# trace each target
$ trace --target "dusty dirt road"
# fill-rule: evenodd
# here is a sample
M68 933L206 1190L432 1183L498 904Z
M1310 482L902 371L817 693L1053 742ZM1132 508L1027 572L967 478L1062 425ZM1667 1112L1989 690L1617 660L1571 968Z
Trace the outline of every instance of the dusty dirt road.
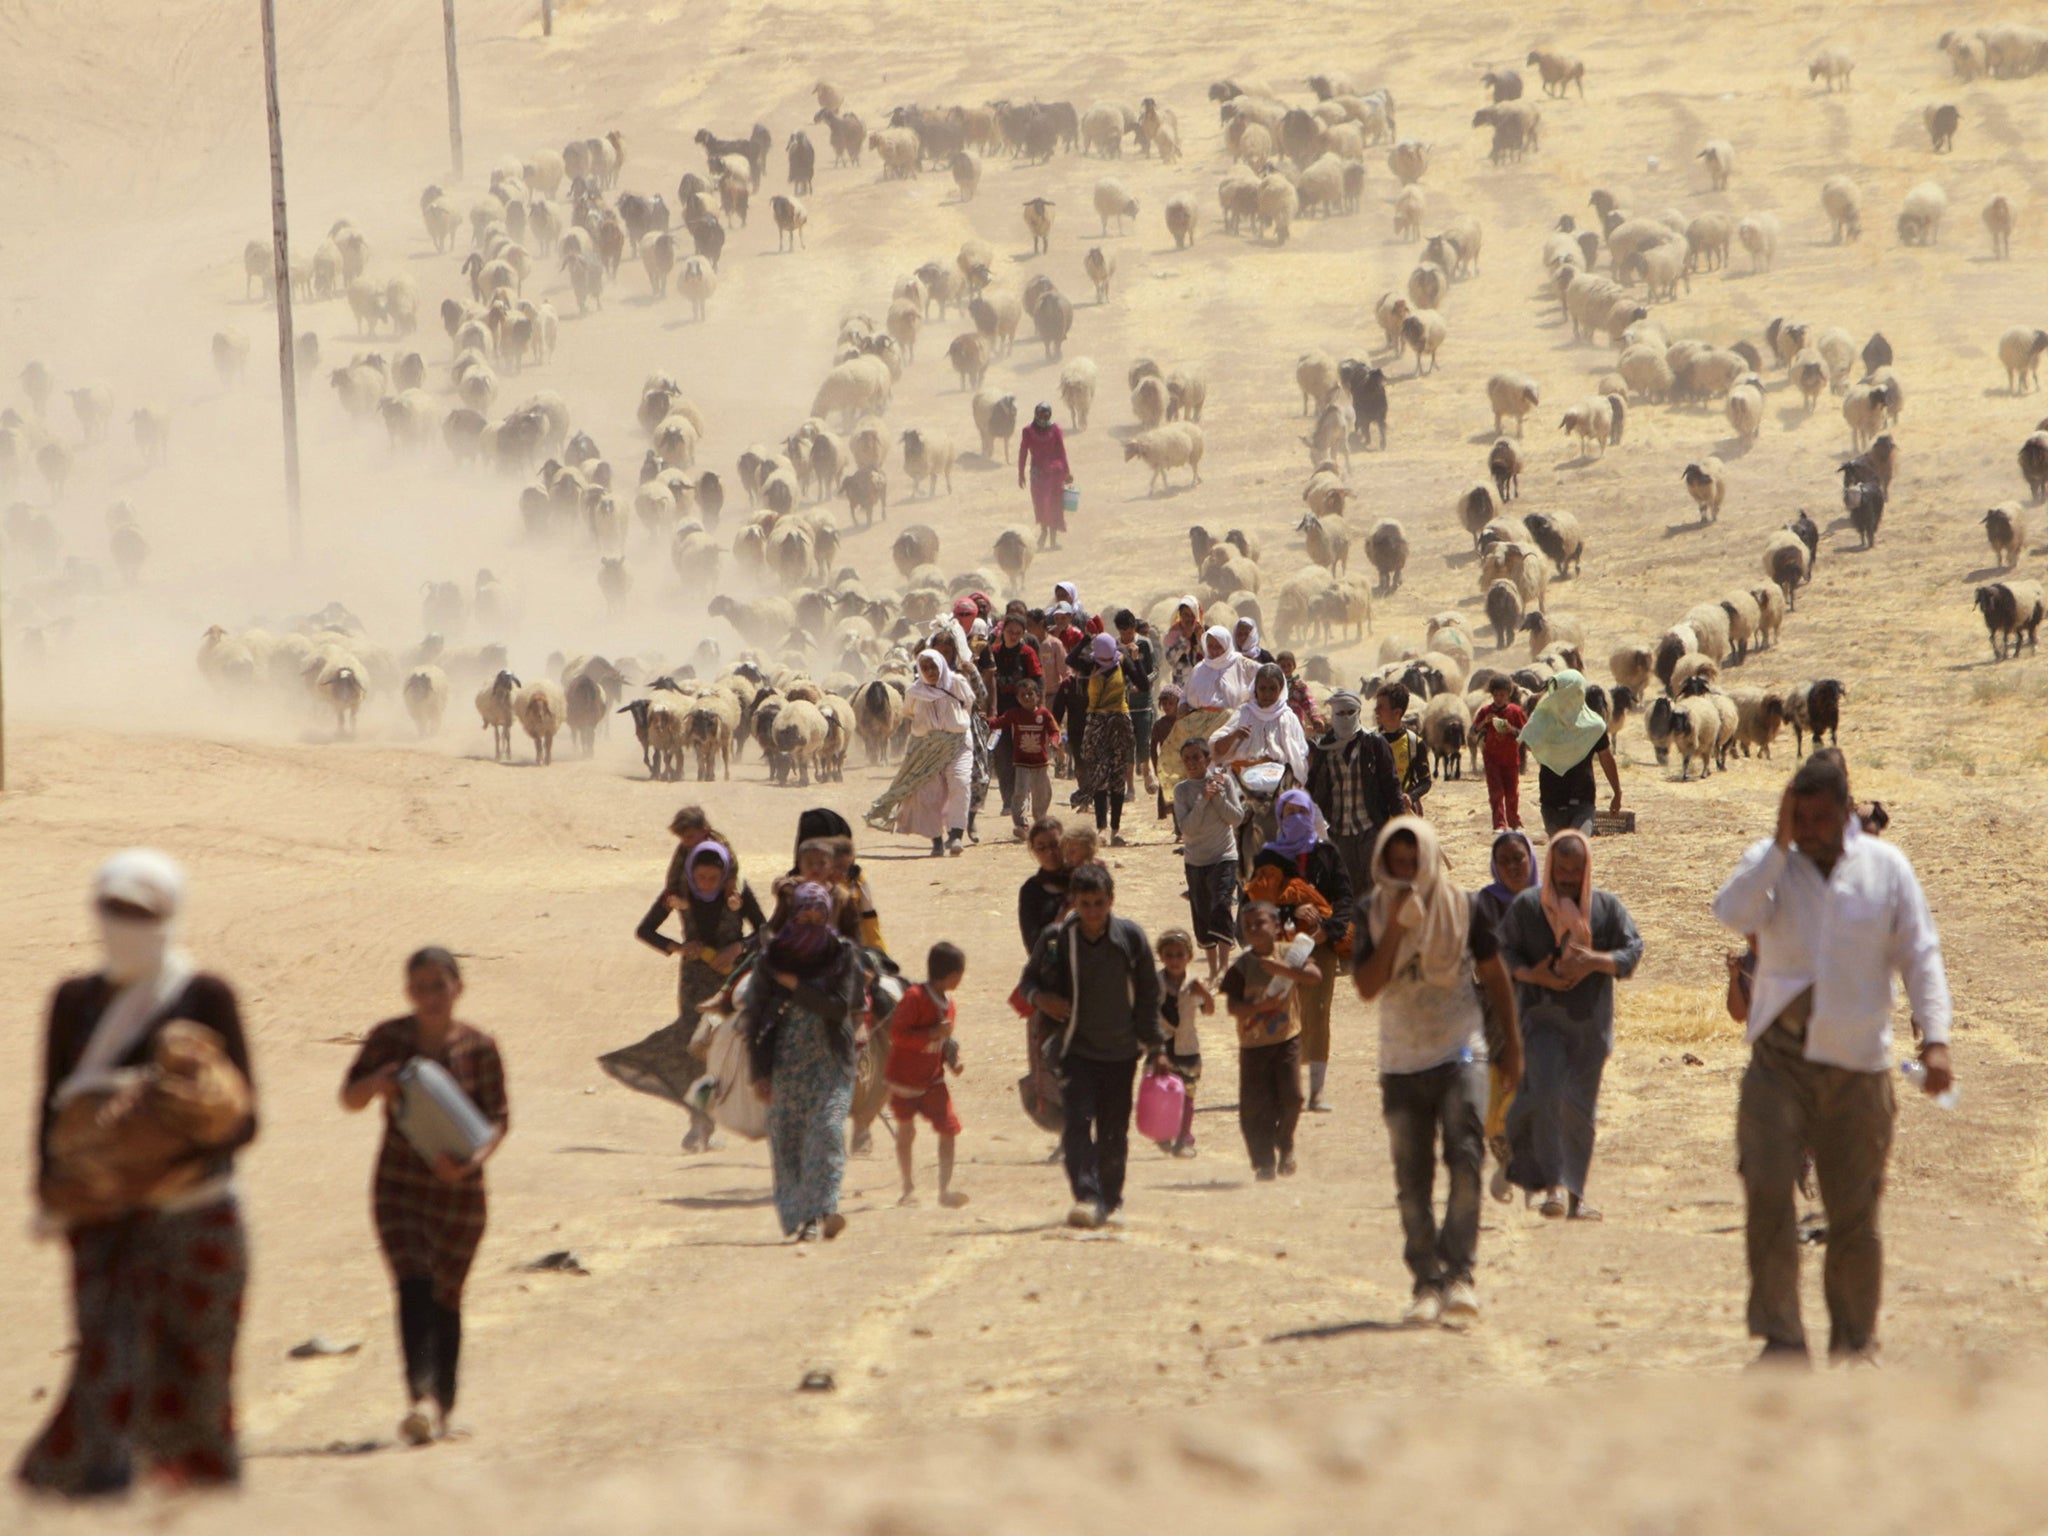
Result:
M1452 330L1439 376L1395 380L1386 454L1359 455L1352 478L1368 515L1405 519L1414 552L1402 594L1381 604L1376 636L1330 652L1346 677L1374 664L1378 640L1475 604L1468 542L1449 512L1488 445L1483 379L1518 367L1545 389L1526 447L1526 509L1568 507L1589 534L1585 571L1552 598L1592 631L1591 653L1748 582L1765 533L1807 504L1825 527L1849 443L1833 399L1808 418L1773 371L1765 431L1746 454L1718 408L1639 405L1625 441L1590 463L1553 430L1614 355L1574 344L1541 291L1536 248L1596 184L1634 188L1642 206L1775 210L1784 225L1776 271L1752 277L1741 254L1656 311L1675 335L1757 339L1772 316L1799 314L1861 336L1881 326L1911 399L1892 508L1877 550L1834 531L1780 645L1739 669L1738 681L1840 677L1858 794L1883 799L1922 874L1948 945L1964 1106L1903 1106L1890 1198L1884 1377L1796 1386L1721 1381L1748 1356L1732 1127L1740 1040L1718 1009L1724 937L1706 900L1751 836L1766 830L1788 764L1740 763L1703 784L1654 765L1638 724L1621 739L1640 833L1596 850L1598 878L1624 896L1649 941L1607 1077L1592 1229L1490 1204L1482 1237L1483 1325L1463 1334L1393 1330L1407 1291L1374 1083L1372 1016L1339 1003L1334 1115L1305 1121L1301 1175L1255 1188L1213 1071L1199 1158L1139 1151L1126 1229L1087 1237L1057 1227L1065 1189L1014 1098L1020 1032L1005 1007L1024 856L995 843L935 864L905 839L866 838L892 946L913 958L938 937L963 943L963 1211L897 1210L887 1157L855 1162L848 1234L829 1249L776 1242L756 1146L685 1159L680 1116L615 1087L593 1058L669 1016L673 977L630 936L668 854L668 814L701 798L758 875L782 866L796 813L816 798L858 819L881 770L809 794L765 784L751 754L728 784L652 785L615 732L589 761L502 768L458 697L444 739L416 745L391 697L372 703L361 741L299 713L251 718L198 686L189 658L201 628L267 622L346 601L395 652L419 637L418 585L490 565L525 612L506 640L534 672L552 650L683 656L738 641L635 542L636 600L608 618L584 551L518 542L514 483L388 452L317 383L306 392L309 562L282 554L272 385L224 391L206 365L207 337L226 323L251 335L260 359L269 311L241 301L237 251L263 228L260 96L243 8L192 0L109 38L72 13L1 11L9 355L162 402L176 431L161 467L142 466L125 434L83 453L60 503L29 479L69 552L102 559L102 507L131 499L153 544L135 592L98 596L9 552L10 792L0 799L0 1144L25 1147L47 989L89 963L84 883L105 851L139 841L170 848L191 866L191 943L241 988L258 1052L264 1137L243 1165L256 1271L241 1357L250 1525L1082 1530L1156 1511L1196 1529L1408 1508L1422 1488L1477 1528L1786 1529L1818 1508L1865 1511L1880 1529L2018 1529L2039 1469L2010 1438L2039 1397L2029 1364L2042 1321L2039 995L2048 922L2031 896L2045 738L2039 662L1992 666L1969 599L1989 562L1980 509L2021 492L2011 454L2041 409L2004 394L1995 336L2039 319L2039 248L2022 235L2014 261L1984 260L1975 209L1993 190L2042 191L2025 130L2038 81L1952 83L1931 44L1945 13L1888 11L1882 37L1856 8L1737 16L1490 9L1362 20L1339 62L1396 89L1403 129L1436 144L1430 224L1474 211L1486 253L1444 309ZM899 273L989 238L1018 283L1041 269L1080 299L1070 355L1094 358L1104 377L1093 429L1071 438L1086 491L1066 560L1041 560L1029 589L1070 575L1092 606L1162 597L1188 586L1190 522L1250 528L1283 576L1299 559L1296 356L1365 354L1373 301L1415 253L1391 236L1393 189L1377 150L1359 216L1301 222L1285 248L1212 233L1226 158L1204 87L1248 72L1301 96L1296 77L1328 62L1290 7L1217 6L1114 16L1057 9L1015 37L871 7L588 4L544 47L525 5L464 7L471 178L500 156L623 127L632 155L621 187L672 194L691 133L767 120L780 139L828 73L871 120L902 100L1155 96L1178 111L1188 158L991 163L973 204L948 181L820 169L807 251L774 257L769 221L736 232L710 320L652 304L629 267L600 314L566 321L558 360L507 389L554 388L623 467L640 378L657 367L692 378L720 471L805 411L845 311L881 310ZM349 1039L399 1007L397 965L410 948L444 941L470 957L468 1012L507 1052L515 1132L492 1168L493 1223L469 1291L464 1407L472 1438L425 1453L329 1453L386 1440L398 1415L388 1292L365 1195L377 1129L333 1102ZM416 5L290 7L285 84L303 241L353 218L381 270L415 274L423 306L464 288L453 257L434 257L414 206L420 185L446 176L438 36ZM1155 499L1118 445L1128 361L1199 362L1211 379L1203 485ZM53 1249L10 1242L0 1264L13 1303L0 1352L0 1445L31 1434L64 1374L64 1295ZM1553 35L1588 58L1588 97L1546 105L1543 149L1494 170L1467 125L1479 71ZM931 523L950 571L1023 512L1011 469L965 458L957 492L848 537L846 560L892 582L886 545L907 521ZM1178 861L1148 819L1116 856L1120 907L1156 929L1180 918ZM890 425L934 423L971 440L935 320ZM1098 310L1080 272L1105 171L1142 204ZM1907 251L1888 227L1909 185L1939 173L1952 202L1940 245ZM1483 789L1444 786L1432 808L1465 875L1483 867ZM1817 206L1818 180L1837 170L1865 189L1865 238L1834 247ZM1686 460L1714 450L1730 461L1730 500L1703 531L1678 483ZM1028 342L991 375L1029 406L1058 375ZM332 366L365 346L337 302L302 310ZM1804 73L1814 46L1858 53L1853 91L1829 98ZM1032 261L1017 203L1042 192L1062 209L1051 254ZM1925 102L1960 101L1966 126L1953 158L1929 156ZM1725 135L1740 147L1725 194L1704 192L1693 150ZM1204 233L1175 253L1159 209L1195 196ZM24 1179L0 1179L0 1231L23 1232ZM573 1248L589 1276L523 1273L520 1264ZM285 1357L313 1334L363 1347L341 1359ZM179 1529L217 1528L217 1508L176 1512Z

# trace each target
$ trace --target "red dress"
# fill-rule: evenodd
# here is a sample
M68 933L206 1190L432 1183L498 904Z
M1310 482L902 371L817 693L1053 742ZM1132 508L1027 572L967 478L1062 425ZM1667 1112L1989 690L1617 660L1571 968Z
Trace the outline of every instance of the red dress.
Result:
M1021 432L1018 452L1019 478L1023 481L1027 462L1030 466L1030 485L1036 523L1057 532L1066 532L1064 497L1065 484L1071 472L1066 458L1062 430L1055 424L1048 424L1044 429L1029 424Z

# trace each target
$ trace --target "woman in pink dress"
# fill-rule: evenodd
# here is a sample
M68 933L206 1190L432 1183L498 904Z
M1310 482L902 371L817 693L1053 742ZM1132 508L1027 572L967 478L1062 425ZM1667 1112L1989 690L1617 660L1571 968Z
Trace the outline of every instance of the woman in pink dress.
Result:
M1028 461L1035 519L1038 526L1038 549L1058 548L1058 535L1066 531L1064 489L1074 481L1066 456L1062 431L1053 421L1052 406L1042 402L1035 408L1032 423L1021 432L1018 454L1018 485L1024 486Z

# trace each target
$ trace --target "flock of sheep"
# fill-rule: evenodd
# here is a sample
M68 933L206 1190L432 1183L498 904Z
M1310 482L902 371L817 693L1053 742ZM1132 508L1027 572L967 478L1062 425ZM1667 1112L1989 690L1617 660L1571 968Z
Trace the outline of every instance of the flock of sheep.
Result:
M344 301L367 345L327 371L345 413L382 424L395 451L430 446L518 479L521 532L588 548L605 604L625 610L640 546L666 551L685 596L738 633L747 653L729 667L709 640L681 667L661 657L553 657L545 675L522 682L501 642L455 647L449 636L505 634L513 601L490 571L423 591L423 642L396 652L378 645L338 606L283 631L209 629L199 668L223 693L309 696L347 737L370 699L395 698L423 737L440 732L451 695L469 691L501 757L521 730L543 764L563 728L586 756L611 716L629 713L651 775L710 777L755 742L776 780L839 776L855 735L882 761L900 736L911 655L960 592L1023 593L1034 553L1028 528L1006 528L962 570L945 570L933 528L910 524L892 542L898 586L848 565L841 535L889 518L891 499L950 496L962 458L1011 463L1020 406L990 375L1023 333L1059 366L1057 392L1071 430L1088 429L1101 377L1094 360L1066 354L1078 309L1043 270L1017 288L986 239L933 256L842 317L807 416L734 460L731 527L726 477L700 461L714 424L674 373L646 377L632 411L640 436L615 459L546 387L509 399L511 377L550 363L562 330L549 279L590 312L636 260L654 302L674 291L701 321L716 295L728 240L747 224L780 139L787 190L768 199L779 250L808 250L821 149L837 169L877 161L885 183L940 172L971 202L992 159L1030 167L1072 152L1102 160L1081 267L1100 307L1117 294L1116 233L1145 212L1111 163L1130 153L1175 167L1189 154L1178 114L1152 95L1132 105L1023 102L894 107L871 126L822 80L808 127L695 134L705 160L665 193L631 189L626 138L617 131L497 163L474 198L427 186L418 207L431 247L458 267L463 290L438 306L449 361L418 351L419 289L344 218L291 266L295 299ZM1393 91L1324 73L1297 99L1247 79L1209 86L1227 164L1215 189L1222 232L1284 245L1303 219L1358 214L1373 150L1394 177L1394 235L1419 247L1407 282L1372 303L1379 344L1302 353L1294 369L1312 470L1295 527L1305 559L1278 580L1263 575L1255 534L1191 532L1209 619L1255 618L1284 643L1362 637L1405 576L1410 541L1400 516L1370 516L1355 541L1371 576L1351 572L1354 452L1388 449L1390 371L1406 359L1425 381L1449 341L1455 290L1479 272L1485 231L1472 213L1429 217L1430 142L1400 135ZM1838 396L1851 451L1838 466L1845 517L1864 547L1875 546L1898 462L1904 388L1887 341L1785 315L1729 345L1674 334L1655 312L1742 248L1754 274L1770 273L1784 232L1777 214L1655 209L1608 185L1557 217L1536 248L1547 296L1575 341L1614 348L1613 364L1558 420L1585 460L1625 447L1631 410L1719 402L1739 446L1764 430L1766 378L1779 371L1808 411ZM1761 549L1761 580L1695 605L1661 635L1611 646L1612 687L1594 695L1615 729L1639 712L1660 759L1676 750L1684 778L1770 747L1779 730L1833 736L1845 690L1831 678L1783 689L1724 688L1722 673L1772 645L1819 553L1819 529L1803 510ZM1579 578L1587 540L1568 509L1507 514L1521 490L1524 427L1545 393L1533 375L1503 368L1484 385L1494 435L1484 476L1454 498L1495 652L1527 639L1528 659L1508 674L1524 692L1588 654L1585 627L1549 606L1551 584ZM1453 773L1492 668L1479 667L1474 623L1452 611L1429 618L1422 640L1383 639L1375 675L1407 682L1430 747ZM1178 471L1200 484L1209 383L1202 364L1137 358L1124 370L1133 426L1122 447L1160 491ZM0 489L12 492L33 468L59 503L75 457L105 440L116 412L104 385L70 389L77 445L53 423L54 371L33 361L19 375L29 409L0 414ZM2027 522L2017 500L1981 514L2002 577L1974 593L1999 658L2031 645L2043 614L2041 584L2018 578ZM1497 166L1541 153L1542 112L1515 68L1486 70L1473 120ZM972 435L889 419L897 386L950 318L959 326L942 347ZM2048 64L2048 35L2002 26L1940 39L1959 80L2014 78ZM1932 179L1905 193L1895 227L1902 245L1938 243L1948 196ZM1553 112L1587 91L1583 60L1544 46L1525 57ZM2048 330L2016 325L1996 345L2009 392L2035 390ZM60 549L50 514L20 500L5 511L7 543L47 569ZM1701 522L1718 520L1732 486L1729 464L1701 455L1679 473ZM1837 244L1863 236L1862 190L1835 174L1819 188L1827 232ZM131 582L149 555L132 507L109 512L109 554ZM212 363L224 387L240 385L251 347L232 325L213 336ZM1202 237L1201 199L1176 194L1159 211L1177 250ZM1063 210L1042 194L1021 204L1034 255L1053 248ZM2009 259L2018 199L2000 192L1982 210L1994 259ZM2018 451L2032 500L2048 499L2048 419ZM1710 188L1740 185L1736 146L1714 138L1695 156ZM145 460L165 452L169 413L145 404L129 417ZM1827 47L1807 67L1830 93L1852 89L1854 59ZM1932 152L1949 153L1963 122L1951 104L1924 113ZM246 293L268 293L271 249L253 240L242 257ZM321 341L308 330L295 351L307 379L321 366ZM1163 629L1175 594L1160 590L1143 606Z

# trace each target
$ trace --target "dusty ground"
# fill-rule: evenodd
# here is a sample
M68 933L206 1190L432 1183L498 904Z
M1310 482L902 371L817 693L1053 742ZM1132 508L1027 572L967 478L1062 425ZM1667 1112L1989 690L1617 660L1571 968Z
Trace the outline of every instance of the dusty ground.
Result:
M260 81L245 8L179 3L117 35L69 12L0 6L6 375L38 355L67 383L113 386L119 413L155 399L173 411L169 464L146 470L119 428L51 510L69 552L104 564L103 507L132 500L154 549L140 589L103 600L11 563L7 617L10 793L0 800L0 1145L27 1143L40 998L89 958L80 893L106 850L142 840L168 847L195 877L191 938L241 988L254 1029L266 1133L244 1166L257 1269L243 1338L250 1525L317 1496L396 1530L490 1512L498 1529L650 1529L682 1507L714 1530L803 1518L868 1531L1128 1523L1136 1510L1199 1525L1254 1509L1264 1530L1449 1488L1476 1528L1716 1531L1864 1510L1874 1528L2006 1530L2040 1504L2039 1470L2010 1436L2038 1411L2044 1062L2021 1000L2039 991L2044 927L2023 838L2042 819L2045 685L2032 657L1994 669L1968 601L1987 564L1980 509L2022 491L2011 454L2042 408L2004 395L1995 337L2010 323L2040 324L2041 259L2029 222L2015 261L1985 260L1976 210L1995 189L2030 200L2025 128L2039 82L1953 84L1932 44L1948 13L1469 10L1373 19L1334 39L1337 64L1394 86L1404 130L1436 144L1428 220L1475 211L1486 222L1482 275L1459 285L1437 377L1398 381L1387 455L1360 456L1352 477L1369 515L1404 518L1415 550L1404 593L1381 607L1379 636L1476 598L1449 502L1482 469L1496 367L1534 374L1546 393L1528 439L1527 508L1569 507L1588 525L1585 575L1552 598L1592 629L1594 653L1748 582L1765 532L1808 504L1825 525L1847 433L1831 400L1809 421L1773 377L1768 425L1735 455L1720 411L1645 406L1626 443L1583 464L1551 426L1613 354L1573 344L1538 291L1535 246L1594 184L1630 187L1640 205L1775 210L1785 226L1776 272L1752 279L1742 256L1657 312L1675 335L1757 339L1777 313L1884 329L1900 357L1903 466L1879 548L1825 543L1800 611L1741 681L1838 676L1858 792L1890 805L1949 949L1965 1104L1954 1116L1908 1103L1895 1155L1885 1336L1891 1372L1806 1388L1745 1384L1738 1188L1729 1165L1741 1048L1718 1008L1720 936L1705 900L1742 845L1767 827L1781 770L1755 762L1680 785L1650 755L1638 726L1622 739L1640 832L1596 852L1600 878L1628 901L1649 941L1609 1075L1595 1191L1605 1226L1567 1229L1489 1207L1481 1326L1462 1336L1388 1331L1406 1295L1382 1133L1374 1112L1370 1015L1339 1005L1337 1114L1305 1123L1302 1175L1258 1190L1237 1148L1228 1067L1211 1076L1193 1163L1136 1156L1128 1228L1096 1237L1053 1225L1065 1207L1047 1146L1015 1110L1013 893L1027 866L1008 846L936 866L884 838L866 856L892 942L906 956L941 935L970 955L962 1212L893 1209L894 1172L881 1158L851 1173L841 1243L798 1252L777 1244L757 1147L685 1160L679 1116L614 1087L593 1057L668 1018L674 978L629 936L667 855L666 817L699 794L757 873L777 866L808 797L764 784L757 760L717 786L649 786L627 735L543 773L481 759L460 699L445 739L416 745L390 698L366 715L363 742L330 743L322 723L231 715L199 689L188 657L206 623L283 622L332 598L399 650L417 638L419 583L491 566L519 587L514 664L538 672L550 650L685 654L736 637L682 602L664 554L634 545L634 607L608 621L582 552L516 542L515 486L393 457L308 387L304 402L310 559L284 562L264 306L240 302L242 240L263 232ZM570 6L546 46L525 5L464 5L470 182L485 166L618 124L631 155L622 186L668 192L697 129L807 119L811 81L828 73L871 120L894 101L1156 96L1179 112L1187 162L1109 166L1144 207L1100 309L1081 302L1070 351L1103 371L1094 430L1072 438L1085 505L1066 561L1044 561L1031 591L1077 576L1091 605L1151 599L1187 585L1185 527L1244 525L1263 539L1269 574L1294 565L1301 478L1294 356L1366 351L1372 301L1414 253L1390 239L1391 179L1375 154L1363 213L1303 224L1282 250L1209 233L1223 164L1207 80L1226 72L1284 87L1332 59L1277 5L1103 16L1074 7L962 33L910 7ZM710 320L646 302L631 268L587 321L565 320L559 360L507 389L556 388L623 467L639 378L658 365L689 378L712 423L705 463L801 419L845 310L882 309L897 274L992 239L1019 279L1047 269L1083 296L1089 193L1105 166L1063 156L1041 171L994 161L964 207L945 179L820 169L808 250L773 256L765 212L730 245ZM470 1289L464 1418L474 1435L426 1455L324 1453L388 1437L397 1416L388 1291L369 1229L365 1187L376 1135L333 1107L347 1040L398 1007L398 958L446 941L472 958L468 1012L508 1055L514 1138L493 1166L493 1225ZM284 7L288 147L299 242L352 217L372 237L379 271L411 270L428 310L460 280L422 235L418 187L447 176L431 14L395 2ZM1129 420L1117 382L1131 358L1200 362L1211 378L1205 483L1149 501L1116 430ZM64 1302L56 1251L17 1242L1 1256L0 1443L18 1443L63 1378ZM1588 59L1589 95L1545 108L1544 150L1520 167L1488 168L1467 127L1479 71L1552 36ZM930 521L964 569L1022 507L1004 467L968 460L952 500L899 504L894 522ZM1177 860L1149 822L1116 861L1124 910L1159 928L1179 917ZM972 433L934 321L890 424ZM1899 198L1937 172L1952 201L1942 244L1902 251L1888 233ZM1462 871L1477 872L1486 821L1476 781L1432 801ZM1695 532L1678 470L1703 451L1730 459L1729 506ZM1815 189L1842 170L1863 184L1866 237L1827 245ZM258 360L246 391L223 392L205 360L225 323L251 334ZM1861 63L1850 95L1805 82L1810 48L1852 46ZM1033 262L1016 204L1038 192L1061 207L1052 253ZM301 311L333 364L361 345L337 303ZM1741 157L1728 194L1701 192L1698 144L1725 135ZM991 376L1030 400L1057 378L1028 343ZM1956 154L1936 162L1919 128L1921 106L1964 109ZM1195 195L1205 232L1175 253L1158 210ZM853 815L882 784L857 768L817 797ZM352 1357L294 1362L284 1351L312 1334L363 1342ZM889 530L851 536L849 558L883 580ZM520 1264L574 1248L589 1278L524 1274ZM25 1226L23 1179L0 1180L0 1231ZM1068 1479L1102 1476L1100 1507L1075 1516ZM837 1390L808 1396L806 1371L834 1373Z

